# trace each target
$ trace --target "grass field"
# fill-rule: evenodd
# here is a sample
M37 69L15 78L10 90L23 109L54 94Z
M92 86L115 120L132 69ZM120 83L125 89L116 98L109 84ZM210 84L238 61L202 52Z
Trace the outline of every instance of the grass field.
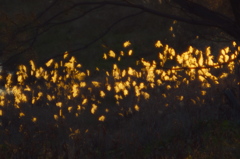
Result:
M15 73L2 75L0 81L4 88L0 97L0 154L2 158L137 158L190 159L195 158L204 159L239 158L240 140L240 124L239 112L234 106L236 101L232 102L224 92L228 88L232 93L231 97L239 99L239 59L232 60L238 56L238 46L232 46L231 42L219 42L219 37L209 38L210 35L220 35L219 30L187 25L146 14L128 19L117 25L98 41L87 48L68 54L63 52L83 47L87 44L101 35L115 20L132 13L132 10L124 9L116 13L116 7L108 7L103 10L98 10L75 22L57 26L38 37L32 51L15 57L10 65L21 64ZM33 9L35 4L29 8L25 5L28 14ZM196 30L202 33L197 39L195 34ZM50 60L50 56L59 55L61 57ZM215 67L199 69L210 65L216 65ZM73 12L66 17L77 14ZM21 6L25 3L15 3ZM114 17L109 20L109 16ZM158 40L162 41L159 45Z
M131 43L127 41L122 45L125 54L109 52L102 56L102 63L108 62L113 68L99 68L94 71L87 70L77 62L76 58L66 53L61 60L50 60L41 67L37 67L32 60L30 65L21 65L15 75L2 76L1 81L5 83L5 91L0 95L1 143L0 151L3 158L136 158L239 158L239 137L240 133L239 124L239 112L223 92L229 88L237 98L239 93L235 61L229 62L223 66L218 66L208 69L185 69L173 70L178 67L186 67L203 66L216 64L218 65L228 59L230 61L237 56L237 52L231 55L226 54L226 48L218 60L206 59L194 49L189 48L188 52L181 55L176 55L173 50L165 45L160 45L160 41L155 43L156 47L161 52L155 61L139 60L135 61L134 66L117 66L122 61L117 59L131 58ZM168 60L175 60L174 67L168 64Z

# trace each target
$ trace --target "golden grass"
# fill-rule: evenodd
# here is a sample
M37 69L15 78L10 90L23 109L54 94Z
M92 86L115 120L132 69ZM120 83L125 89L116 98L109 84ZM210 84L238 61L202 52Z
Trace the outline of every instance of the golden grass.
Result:
M217 145L221 145L232 150L221 151L225 156L235 158L238 154L233 146L239 147L239 141L237 137L239 133L237 126L233 126L227 122L238 119L238 115L223 93L226 88L230 88L238 98L239 94L239 83L236 71L238 53L239 49L234 42L232 47L224 48L220 53L218 59L214 59L209 47L203 52L190 47L188 51L181 54L175 53L174 49L157 41L155 47L159 49L158 56L154 61L148 61L143 58L136 60L136 65L122 68L118 64L124 56L134 56L135 52L131 48L131 43L127 40L123 45L125 49L129 47L128 51L121 51L117 53L111 50L103 55L104 60L115 59L111 71L105 71L96 67L95 72L85 69L77 62L76 58L66 52L62 60L58 61L51 59L43 66L37 67L32 60L29 65L20 65L17 73L0 76L5 85L0 97L1 135L1 154L7 158L21 156L20 158L30 157L37 158L67 157L72 158L76 157L91 158L130 158L138 156L142 158L205 158L218 156L217 151L223 150Z

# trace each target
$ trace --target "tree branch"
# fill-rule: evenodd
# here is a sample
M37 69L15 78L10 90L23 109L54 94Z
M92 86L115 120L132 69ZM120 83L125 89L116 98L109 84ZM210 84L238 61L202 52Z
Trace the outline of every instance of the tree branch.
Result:
M140 10L140 12L124 17L120 19L115 22L106 30L98 37L82 47L77 49L71 50L71 52L75 52L86 48L100 39L104 36L117 24L130 17L135 16L142 13L146 13L170 19L176 20L187 23L197 25L217 27L221 29L235 38L235 39L240 40L240 25L236 24L236 22L225 16L221 14L208 9L200 5L195 3L188 0L171 0L177 4L183 9L187 11L193 15L200 17L198 18L187 18L180 15L175 15L158 11L142 5L131 3L128 1L109 1L105 1L95 2L88 2L90 1L82 2L76 2L72 5L65 9L57 13L51 17L41 24L37 25L33 25L36 22L32 22L32 25L28 25L23 26L19 31L26 31L26 29L31 31L33 29L35 33L33 37L26 41L27 42L31 41L31 47L38 37L44 32L48 30L56 25L58 25L74 21L79 19L83 17L90 12L102 7L111 5L114 6L131 8ZM80 15L76 17L69 19L61 21L56 22L55 20L60 16L65 13L80 6L94 6ZM239 11L238 11L236 6L240 4L237 0L230 0L232 5L235 16L239 15ZM57 0L43 11L45 12L40 13L35 20L35 21L45 14L45 13L57 3ZM62 55L61 54L50 58L55 58ZM42 31L39 31L43 28L47 28ZM23 53L23 51L20 52Z
M111 29L121 22L129 18L139 15L143 13L143 11L142 11L135 13L124 17L119 19L113 23L102 33L97 37L83 46L79 48L73 50L69 50L70 53L75 53L80 50L83 50L87 48L102 38L111 31ZM53 59L61 56L65 53L61 54L59 54L51 57L46 60L47 61L51 59Z

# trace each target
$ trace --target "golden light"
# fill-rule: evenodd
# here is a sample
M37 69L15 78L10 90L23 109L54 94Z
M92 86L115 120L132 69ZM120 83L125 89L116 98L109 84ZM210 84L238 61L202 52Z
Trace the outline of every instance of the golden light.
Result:
M140 110L140 107L137 105L135 105L134 108L137 112L138 111Z
M51 95L47 94L47 99L50 101L54 100L53 99ZM38 95L37 100L42 96L38 96L43 92L39 92Z
M86 82L80 82L80 87L86 87Z
M173 48L169 48L169 51L168 49L170 57L168 58L172 59L173 59L173 58L176 54L175 50Z
M107 85L107 90L110 91L111 91L111 86L109 85Z
M54 114L54 119L57 120L58 120L58 115Z
M122 51L120 51L120 56L124 56L124 52Z
M144 97L145 101L146 100L150 98L150 94L146 92L141 92L141 93Z
M22 117L26 115L22 112L20 112L19 115L19 117Z
M142 81L139 86L139 89L141 89L145 88L145 85Z
M29 61L30 65L30 70L24 65L20 65L16 74L8 74L6 78L5 88L0 94L0 105L3 106L13 103L16 109L19 109L19 117L27 116L21 107L23 102L28 102L33 105L37 103L40 99L48 106L52 106L57 107L56 111L52 117L56 120L59 118L65 118L63 113L67 112L75 117L79 117L86 111L95 115L98 109L98 105L112 97L118 106L121 113L116 113L122 116L126 110L128 113L141 110L140 106L137 104L143 100L147 100L151 101L152 96L163 99L162 105L168 106L172 104L169 100L173 99L179 102L178 106L183 106L185 101L189 102L193 104L204 103L203 96L208 95L208 88L212 86L217 86L221 82L223 78L231 77L230 75L236 71L234 59L238 56L238 51L230 50L230 47L223 48L219 54L218 58L214 59L215 55L211 55L211 48L209 47L203 52L190 46L187 52L180 53L176 53L174 49L167 45L163 45L159 40L155 44L156 48L164 47L162 52L157 52L160 59L150 60L142 59L136 61L137 67L133 66L120 69L121 63L115 60L117 62L108 64L113 66L112 70L106 71L102 69L94 66L100 75L96 78L91 78L93 73L86 69L82 72L81 64L77 64L75 56L70 57L68 53L65 53L62 61L56 62L52 59L45 63L46 66L54 69L50 70L42 67L37 68L32 60ZM177 91L187 84L194 84L194 80L201 84L197 88L198 97L191 98L184 95L184 91ZM118 55L111 49L108 54L104 53L103 59L116 58L120 61L120 57L127 55L132 55L133 50L129 50L125 52L121 51ZM41 79L46 83L43 85L25 84L29 73L37 78ZM113 109L107 106L100 109L106 113L111 112ZM106 116L101 115L97 116L97 121L106 121ZM219 69L224 68L222 74L214 73L215 68ZM130 41L123 42L123 47L127 47L131 45ZM13 94L11 101L5 95L9 93ZM37 122L37 117L30 117L30 121ZM72 105L71 100L76 100L76 105ZM3 110L0 108L0 116L3 116ZM129 104L129 107L121 106L124 104ZM233 46L237 46L236 42L233 42ZM4 77L1 76L1 80L5 80ZM85 78L89 76L89 80ZM172 95L172 93L178 92Z
M35 104L36 100L35 101L35 97L33 97L31 102L33 103L31 104Z
M60 109L59 112L59 116L62 117L63 116L62 112L62 109Z
M185 96L177 96L177 99L181 101L183 101L184 97Z
M127 96L128 94L128 90L126 89L123 90L124 96Z
M36 69L36 67L33 61L31 59L29 62L31 66L31 75L33 75L33 71L37 70Z
M166 75L164 77L163 75L163 80L168 81L170 80L170 77Z
M178 55L177 54L176 59L179 64L182 64L183 63L183 59L182 56Z
M123 43L123 47L127 47L131 45L130 41L127 41Z
M18 75L17 80L19 83L23 83L24 79L22 75Z
M49 60L49 61L44 64L48 67L52 65L50 64L52 64L54 60L52 59Z
M58 107L62 107L62 102L57 102L56 105Z
M172 86L168 85L166 87L167 90L171 89L171 87Z
M100 93L100 95L103 99L105 96L105 95L104 91L101 90Z
M211 86L211 84L206 82L201 84L203 85L202 86L206 88L210 88Z
M120 77L121 72L117 65L118 64L113 64L113 67L112 74L115 79L119 79Z
M228 67L230 71L230 73L234 73L234 69L235 67L234 62L230 62L228 65Z
M64 54L63 58L66 59L67 58L69 53L66 51Z
M140 96L140 91L136 85L135 87L135 95L136 97Z
M31 89L27 84L26 87L25 86L24 91L31 91Z
M92 104L91 113L94 114L95 114L96 111L98 106L96 104Z
M122 73L122 77L125 77L126 75L126 70L123 70Z
M106 53L105 52L103 55L103 59L105 59L106 61L107 57Z
M202 96L206 95L206 91L201 91L201 95L204 95Z
M191 46L189 46L188 51L188 53L193 53L194 48Z
M70 114L72 112L72 108L74 107L70 106L69 105L68 110Z
M90 76L90 71L88 70L86 70L87 76Z
M116 93L120 92L120 88L116 85L114 88Z
M201 82L206 82L206 80L203 76L199 75L198 78Z
M182 81L184 83L188 85L189 83L189 79L188 81L185 77Z
M137 85L136 81L132 81L132 86L136 86Z
M19 74L17 73L22 73L27 72L27 69L25 65L19 65L18 69L20 70L16 73Z
M164 46L162 45L161 41L158 40L155 44L155 47L159 48Z
M15 103L18 104L22 102L27 102L27 96L26 95L22 93L21 89L16 86L15 85L12 89L12 93L14 94L15 98Z
M155 84L154 83L150 83L150 87L153 88L155 87Z
M82 106L83 105L87 104L88 101L86 97L82 102Z
M72 56L70 60L68 61L70 62L66 62L64 65L65 67L73 71L75 67L76 60L75 57ZM58 67L57 65L56 67Z
M198 66L203 66L204 62L203 56L201 51L199 54L200 55L198 61Z
M115 52L112 50L109 51L109 56L113 58L117 57L116 56Z
M218 78L226 78L228 75L228 73L222 73L222 75Z
M38 92L38 96L36 98L38 101L43 95L43 93L42 92ZM50 98L53 99L53 97Z
M159 78L157 81L158 86L162 84L162 82Z
M95 87L100 87L100 82L96 81L92 81L92 83L94 86Z
M59 64L57 63L55 63L54 66L55 69L59 68Z
M130 75L134 75L135 74L135 70L130 67L128 69L128 74Z
M103 122L104 120L105 122L105 116L103 115L99 117L98 120Z
M192 103L195 104L196 104L196 101L193 99L191 99Z
M32 122L36 122L37 120L36 116L35 118L34 116L32 119Z
M132 80L128 79L129 80L125 82L124 85L129 88L130 88L131 84L130 81Z
M238 44L234 41L233 40L232 44L235 48L237 45Z
M133 50L129 50L128 53L129 57L130 56L133 54Z
M54 83L56 83L58 75L57 71L54 71L53 74L51 81Z

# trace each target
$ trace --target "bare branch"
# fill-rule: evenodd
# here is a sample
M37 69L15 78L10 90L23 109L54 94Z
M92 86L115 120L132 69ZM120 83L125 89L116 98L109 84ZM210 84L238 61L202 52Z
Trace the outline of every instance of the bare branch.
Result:
M39 19L57 4L58 0L56 0L33 20L33 22L23 26L18 29L13 36L17 37L19 33L26 32L34 32L33 37L21 42L20 45L24 45L30 43L26 50L33 46L34 43L40 35L57 25L59 25L71 22L78 20L93 11L106 6L115 6L135 9L139 9L139 12L126 16L116 21L104 31L104 32L94 39L80 48L70 50L70 52L75 52L84 49L88 47L103 37L115 26L124 20L131 17L144 13L150 14L187 23L196 25L209 26L216 27L221 29L238 40L240 40L240 26L236 22L225 16L188 0L171 0L176 4L186 11L200 18L195 18L191 17L187 18L185 16L170 14L141 5L132 3L129 1L101 1L95 2L97 1L88 2L90 1L82 2L76 2L52 16L42 23L37 25L34 23ZM58 17L62 16L65 13L74 9L83 6L90 6L90 9L75 17L69 19L65 19L61 21L56 21ZM234 0L230 0L233 7L234 13L236 18L238 14L237 6L240 2ZM9 58L4 64L11 60L15 55ZM50 58L55 58L62 55L62 54L54 56ZM24 51L19 52L21 53L17 53L17 55L24 53Z
M87 48L102 38L111 31L111 29L121 22L129 18L131 18L135 16L137 16L143 13L143 11L141 11L136 13L135 13L124 17L120 19L119 19L113 23L101 34L96 38L89 42L83 46L79 48L73 50L69 50L69 52L74 53L76 53L78 51L83 50ZM59 54L55 56L51 57L46 60L47 61L51 59L53 59L61 56L65 53L61 54Z

